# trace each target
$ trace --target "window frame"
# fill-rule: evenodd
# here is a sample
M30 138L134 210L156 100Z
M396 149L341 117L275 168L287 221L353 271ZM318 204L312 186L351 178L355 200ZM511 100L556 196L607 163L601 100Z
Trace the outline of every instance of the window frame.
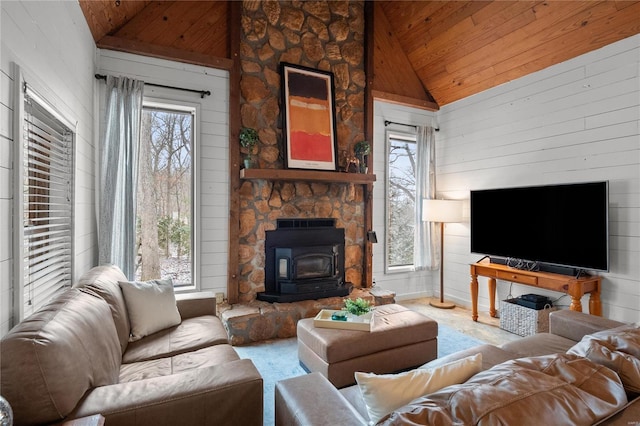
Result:
M390 171L389 154L391 146L391 139L402 140L406 140L415 144L417 152L417 136L415 132L410 132L387 129L385 132L385 214L385 222L384 229L385 233L384 256L384 262L385 274L390 274L411 272L415 271L415 261L412 264L396 266L389 265L389 247L388 243L389 239L389 220L391 207L389 198L390 182Z
M187 112L193 114L192 129L193 138L191 150L192 155L191 164L192 171L191 176L191 207L192 227L191 231L192 261L192 285L174 286L175 293L197 291L201 288L200 277L200 264L199 259L201 251L201 240L198 236L198 231L201 225L201 209L199 193L200 193L201 171L199 157L200 153L201 127L200 123L201 117L201 105L198 103L182 101L168 97L149 96L143 95L142 108L152 108L180 112Z
M70 227L68 236L70 240L69 279L69 287L73 284L74 280L76 250L75 229L76 204L75 202L77 169L76 165L77 151L77 134L78 122L71 119L58 108L62 103L56 96L34 77L25 73L18 64L14 64L14 133L14 183L14 213L13 224L14 234L13 245L14 249L13 260L14 279L12 288L13 292L12 320L14 325L21 321L48 301L48 299L27 309L25 294L26 285L25 278L25 260L27 249L23 244L25 238L24 225L25 203L24 180L27 175L24 165L24 157L26 153L24 146L26 113L25 108L25 101L27 96L61 125L67 128L71 135L69 142L71 157L69 167L69 195ZM63 285L58 290L67 286Z

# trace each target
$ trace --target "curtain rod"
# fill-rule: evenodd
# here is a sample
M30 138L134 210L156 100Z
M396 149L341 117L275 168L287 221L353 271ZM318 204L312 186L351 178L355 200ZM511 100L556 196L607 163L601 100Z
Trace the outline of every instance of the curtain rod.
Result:
M403 126L412 127L416 129L419 127L416 125L412 125L401 123L389 121L384 121L384 123L385 127L389 125L390 124L394 124Z
M146 83L145 81L145 85L163 88L178 90L201 94L200 97L203 98L206 96L210 96L211 92L207 90L198 90L178 87L172 86L163 85L151 83ZM99 74L95 74L95 78L101 80L106 80L107 76Z

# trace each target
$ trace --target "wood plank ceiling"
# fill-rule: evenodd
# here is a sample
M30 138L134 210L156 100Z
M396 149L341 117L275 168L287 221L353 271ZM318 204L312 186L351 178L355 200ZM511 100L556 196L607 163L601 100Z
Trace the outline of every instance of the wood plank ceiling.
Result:
M395 38L421 82L440 106L450 103L564 61L640 32L640 2L630 1L388 1L380 3Z
M230 68L228 19L229 6L227 1L150 1L128 0L79 0L80 4L96 44L100 48L110 49L215 67Z
M640 1L609 0L605 1L507 1L374 1L374 66L373 91L378 96L390 100L430 108L442 106L607 45L640 32ZM80 5L98 47L113 49L211 66L229 67L228 1L144 1L122 0L79 0Z

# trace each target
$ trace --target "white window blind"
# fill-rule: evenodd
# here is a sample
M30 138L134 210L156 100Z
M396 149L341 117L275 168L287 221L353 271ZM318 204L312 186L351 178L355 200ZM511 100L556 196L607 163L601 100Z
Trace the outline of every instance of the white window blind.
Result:
M71 285L72 274L73 210L73 131L58 117L56 113L33 92L25 84L23 126L22 202L23 206L22 225L23 313L25 317L46 303L56 291L63 287Z

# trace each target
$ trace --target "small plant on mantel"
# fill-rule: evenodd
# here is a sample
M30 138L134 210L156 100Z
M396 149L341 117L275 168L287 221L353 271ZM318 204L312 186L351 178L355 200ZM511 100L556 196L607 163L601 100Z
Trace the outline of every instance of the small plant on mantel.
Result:
M254 128L243 127L241 130L239 135L240 145L247 150L247 154L244 161L245 168L250 168L253 163L253 151L259 140L258 132Z
M356 316L360 316L365 314L369 312L372 308L370 302L361 298L353 299L347 298L344 302L344 307L343 309L351 314Z
M365 156L369 155L371 151L371 145L366 141L358 141L354 146L354 153L359 161L359 165L360 173L366 173L367 167L366 168Z

